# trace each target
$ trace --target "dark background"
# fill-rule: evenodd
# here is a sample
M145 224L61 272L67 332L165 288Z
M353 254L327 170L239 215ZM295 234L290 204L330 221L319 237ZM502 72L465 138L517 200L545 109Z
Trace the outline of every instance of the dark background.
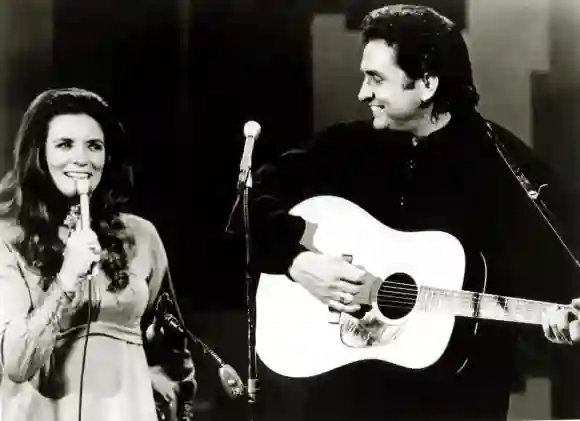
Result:
M76 86L94 90L106 98L116 110L132 141L137 180L132 208L157 226L168 252L172 273L189 328L199 335L246 378L246 328L243 244L223 234L228 215L235 198L235 187L243 143L242 127L249 118L261 122L262 134L254 153L254 165L308 138L313 128L314 91L311 22L316 13L345 13L347 27L354 30L365 12L385 2L370 1L292 0L95 0L30 1L26 6L13 4L3 11L5 46L13 42L21 47L7 50L2 103L7 111L0 114L2 120L4 163L9 164L8 154L19 119L33 97L46 88ZM563 53L553 59L553 74L527 75L533 79L534 147L552 161L569 182L570 190L576 189L575 151L574 133L579 133L572 110L579 109L573 96L557 82L563 74L571 84L572 78L562 25L551 40ZM209 357L196 353L199 385L199 419L243 419L242 402L229 401L217 381L217 368ZM468 26L466 0L426 0L462 27Z
M137 171L133 205L135 212L153 221L165 242L175 283L189 328L215 349L224 360L234 366L245 381L247 366L243 244L226 236L224 230L235 197L238 169L244 141L242 129L247 119L259 120L265 135L255 155L271 155L308 136L311 128L311 93L308 13L303 2L279 2L265 1L203 0L192 2L169 0L101 0L97 2L80 2L76 0L54 0L52 86L79 86L99 92L113 105L133 142L133 159ZM230 402L217 382L217 368L211 357L196 354L199 389L199 417L210 419L244 419L243 402Z

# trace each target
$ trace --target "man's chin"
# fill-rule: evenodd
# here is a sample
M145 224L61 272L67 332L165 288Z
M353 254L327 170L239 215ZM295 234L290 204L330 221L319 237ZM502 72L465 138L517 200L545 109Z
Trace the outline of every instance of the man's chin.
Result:
M373 125L374 129L378 130L389 129L394 130L398 130L396 122L395 123L392 119L381 117L383 118L373 118Z
M373 118L373 125L374 129L379 130L387 129L395 131L409 131L408 125L401 121L389 119L390 118L379 118L381 119Z
M381 130L384 129L389 128L390 125L388 120L387 120L383 118L376 119L378 118L373 118L373 128L377 130Z

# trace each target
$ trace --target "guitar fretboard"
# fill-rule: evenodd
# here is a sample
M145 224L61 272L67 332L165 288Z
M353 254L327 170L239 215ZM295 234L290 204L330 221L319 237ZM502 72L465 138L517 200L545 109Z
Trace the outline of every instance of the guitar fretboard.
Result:
M458 291L438 289L433 287L421 286L418 295L418 307L424 312L452 312L454 315L471 318L488 319L530 324L541 325L542 321L542 313L555 304L552 303L523 299L466 291Z

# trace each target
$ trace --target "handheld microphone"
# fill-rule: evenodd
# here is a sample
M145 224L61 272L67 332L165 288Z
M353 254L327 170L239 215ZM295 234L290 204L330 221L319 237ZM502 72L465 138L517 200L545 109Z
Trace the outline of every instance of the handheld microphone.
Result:
M76 185L77 191L79 195L80 201L80 212L81 216L80 219L80 223L81 229L86 229L90 228L90 212L89 199L90 183L89 179L76 179Z
M244 135L246 139L240 165L240 172L238 182L238 188L240 188L247 184L250 188L252 185L251 172L250 174L252 155L255 141L259 136L261 132L261 126L256 121L248 121L244 126Z
M162 335L167 336L172 336L177 337L181 340L186 339L187 337L186 333L175 316L169 313L165 313L156 315L156 328Z
M84 178L82 179L76 179L75 185L80 201L80 230L90 229L90 211L89 200L90 182L88 178ZM85 335L80 383L78 416L80 421L82 416L83 390L85 367L89 335ZM87 320L87 332L90 331L91 324L92 290L93 288L91 284L88 289L88 298L89 302ZM98 271L98 266L95 262L86 278L90 282L95 273Z
M87 177L82 179L77 179L75 183L80 203L80 217L79 221L81 230L90 229L90 206L89 201L90 185L90 181ZM88 275L89 280L96 275L99 269L97 262L94 262Z
M244 385L242 380L239 375L233 367L228 364L224 364L222 362L218 370L218 374L222 385L224 389L230 398L234 399L238 397L243 395L244 391Z

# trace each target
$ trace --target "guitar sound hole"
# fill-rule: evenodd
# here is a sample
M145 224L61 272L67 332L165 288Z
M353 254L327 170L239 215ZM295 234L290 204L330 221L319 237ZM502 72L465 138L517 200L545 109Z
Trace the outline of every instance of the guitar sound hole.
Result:
M418 289L416 284L412 277L404 273L395 273L386 278L382 283L378 291L377 300L378 308L384 316L392 320L400 319L409 314L416 302L418 293Z

